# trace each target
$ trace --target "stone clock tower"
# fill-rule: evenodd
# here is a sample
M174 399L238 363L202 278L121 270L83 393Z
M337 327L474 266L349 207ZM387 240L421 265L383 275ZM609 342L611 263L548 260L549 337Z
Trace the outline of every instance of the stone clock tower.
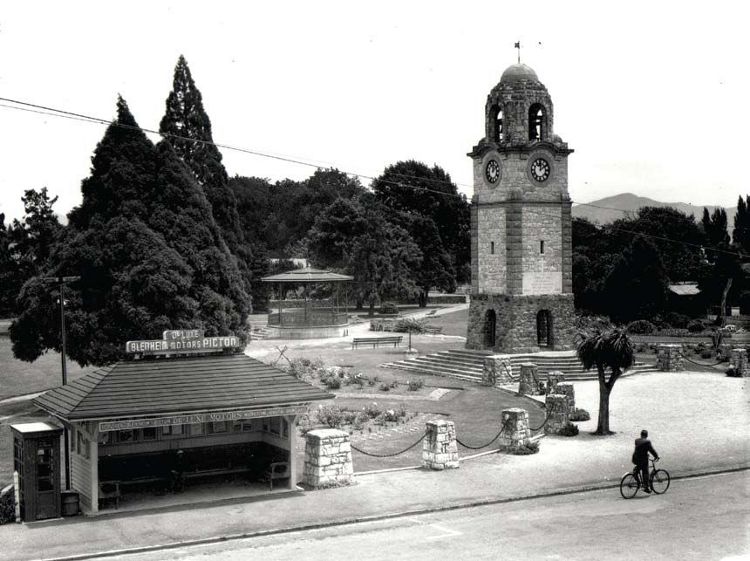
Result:
M572 289L572 239L571 206L567 185L568 155L573 152L553 131L553 105L549 94L532 69L523 64L515 64L506 69L499 83L490 91L485 108L485 135L469 154L473 161L474 185L471 220L472 289L466 348L489 350L505 353L524 353L545 350L566 350L574 348L574 309Z

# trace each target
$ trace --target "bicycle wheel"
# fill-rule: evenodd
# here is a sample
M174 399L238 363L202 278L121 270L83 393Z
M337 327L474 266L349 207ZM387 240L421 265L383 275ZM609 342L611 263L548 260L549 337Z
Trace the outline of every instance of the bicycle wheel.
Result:
M650 477L650 481L651 489L657 494L662 494L666 492L669 487L670 483L670 475L666 470L662 469L657 469L652 472Z
M628 499L633 498L637 493L640 486L635 476L631 473L626 473L622 478L620 484L620 492L624 499Z

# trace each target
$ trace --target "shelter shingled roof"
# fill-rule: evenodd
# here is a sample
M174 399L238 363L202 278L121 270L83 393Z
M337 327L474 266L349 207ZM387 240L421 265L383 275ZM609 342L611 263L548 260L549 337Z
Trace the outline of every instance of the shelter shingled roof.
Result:
M122 361L94 372L66 385L50 390L33 400L34 404L55 416L68 420L91 420L165 415L181 413L220 411L271 407L329 399L332 395L298 379L293 375L241 354L147 360Z
M297 269L282 273L261 278L262 282L294 283L338 282L354 280L352 276L335 273L326 270L322 270L306 267L307 268Z

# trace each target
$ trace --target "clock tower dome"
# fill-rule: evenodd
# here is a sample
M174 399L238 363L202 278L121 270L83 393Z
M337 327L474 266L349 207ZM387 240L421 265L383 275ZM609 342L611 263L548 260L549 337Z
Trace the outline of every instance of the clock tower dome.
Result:
M572 288L572 240L571 203L567 186L567 159L572 150L553 132L553 100L532 69L524 64L514 64L505 70L499 82L489 93L485 109L485 135L469 154L473 161L474 189L471 212L472 228L471 242L472 290L466 347L510 353L573 349L574 344L574 310Z

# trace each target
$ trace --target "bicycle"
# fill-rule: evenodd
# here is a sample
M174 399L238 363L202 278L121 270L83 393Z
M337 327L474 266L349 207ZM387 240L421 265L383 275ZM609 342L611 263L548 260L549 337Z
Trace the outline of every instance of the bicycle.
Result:
M657 494L662 494L666 492L669 487L671 479L669 473L663 469L656 469L655 464L658 460L651 458L649 459L651 467L649 475L650 488ZM620 492L624 499L628 499L633 498L642 487L639 473L639 469L636 465L632 472L626 473L622 478L620 484Z

